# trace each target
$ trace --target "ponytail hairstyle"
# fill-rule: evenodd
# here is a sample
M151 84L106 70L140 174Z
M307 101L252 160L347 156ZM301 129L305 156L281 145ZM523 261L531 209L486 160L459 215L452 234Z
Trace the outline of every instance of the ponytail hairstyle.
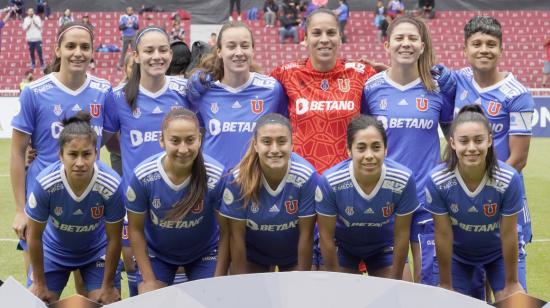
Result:
M211 75L213 80L219 81L223 79L224 75L224 65L223 60L218 55L219 51L223 48L222 43L223 35L226 30L233 28L245 28L250 35L253 50L255 45L253 35L249 28L243 23L238 21L231 21L224 24L220 30L217 39L216 45L212 48L211 52L200 61L198 68L199 69ZM261 72L261 67L255 64L253 59L249 59L251 60L250 68L250 72ZM194 74L192 72L190 75Z
M235 168L235 170L239 170L234 182L240 186L240 195L245 208L249 202L252 202L258 204L262 180L261 179L262 172L258 154L254 147L254 143L257 137L257 133L260 128L266 125L273 124L277 124L282 125L288 128L291 136L292 136L292 128L288 119L281 115L276 113L270 113L264 115L257 120L256 125L254 129L253 136L250 141L249 146L245 154L239 163Z
M73 116L69 118L62 121L63 129L60 134L58 141L61 154L63 151L64 145L77 138L88 138L90 142L94 147L94 151L98 152L97 151L97 136L95 132L90 123L91 116L88 112L80 111Z
M417 65L420 77L424 86L428 92L434 92L436 89L436 85L433 80L433 77L431 73L431 69L436 62L435 55L433 51L433 46L427 25L420 19L409 15L402 15L393 20L388 27L387 34L388 38L391 38L391 35L396 26L402 23L409 23L415 26L419 32L421 41L424 43L424 51L419 57Z
M134 61L132 68L132 72L131 76L128 76L128 80L123 89L127 102L131 110L134 111L136 107L137 101L136 102L139 91L140 79L141 79L140 64L135 62ZM157 26L147 26L136 33L135 39L132 48L134 53L139 53L138 47L140 41L145 34L152 31L159 32L165 35L168 43L170 42L170 38L166 31L162 28Z
M179 220L184 218L192 208L199 206L204 200L207 189L207 178L204 160L200 147L197 156L193 162L191 170L191 178L186 195L174 205L172 209L167 212L165 218L168 220ZM191 121L194 122L198 130L200 126L196 114L188 109L182 108L171 110L164 118L162 124L162 130L163 138L165 138L165 132L172 121L179 120Z
M449 133L450 138L452 138L457 126L464 123L473 122L481 123L486 130L489 136L492 136L492 130L488 120L480 106L476 104L473 104L462 107L450 126ZM498 163L494 147L494 141L488 149L485 161L486 165L485 166L489 178L493 178L494 170L498 168ZM457 167L459 160L455 151L452 149L450 139L446 146L443 159L447 166L447 171L453 171Z
M93 44L94 36L93 29L90 24L86 24L81 22L69 22L62 25L58 30L56 37L56 47L60 47L63 40L65 34L69 31L73 29L82 29L88 32L90 36L90 47L93 52ZM56 72L60 72L61 60L54 52L54 60L48 66L45 70L45 73Z
M361 130L366 129L372 126L378 131L382 138L383 142L385 148L387 148L387 137L386 132L384 128L383 123L372 116L363 115L359 115L350 122L347 127L347 149L351 151L352 146L356 133Z

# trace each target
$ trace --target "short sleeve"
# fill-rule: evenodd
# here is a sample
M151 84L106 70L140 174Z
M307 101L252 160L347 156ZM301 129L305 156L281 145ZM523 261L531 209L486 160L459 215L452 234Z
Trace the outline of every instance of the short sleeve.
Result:
M275 91L276 98L276 102L278 105L278 113L288 118L288 97L282 85L278 82L276 82Z
M235 183L233 183L233 177L230 177L230 180L226 182L222 195L222 200L220 208L220 214L225 217L232 219L239 220L247 220L247 207L244 207L240 198L238 185Z
M37 179L32 179L31 190L26 202L25 209L25 213L29 218L38 222L45 223L48 221L50 210L49 198L49 194L45 191L43 189Z
M112 92L114 91L109 91L106 96L105 109L104 130L108 132L114 133L120 131L120 122L119 118L118 109L116 105L119 101L114 98L118 95L123 95L122 91Z
M410 175L407 184L404 189L399 198L396 206L395 214L399 216L403 216L408 215L414 213L418 209L419 205L418 198L417 200L416 185L415 180L413 175Z
M442 196L430 177L427 181L425 191L425 196L426 202L424 206L426 210L433 214L437 215L441 215L448 214L448 209Z
M513 98L508 104L508 111L510 115L510 126L509 135L532 135L532 119L534 111L534 101L530 93L526 92L522 94Z
M126 213L124 205L122 201L123 191L122 184L119 183L117 189L114 193L105 203L106 207L105 208L105 223L116 223L124 219Z
M333 191L326 178L325 175L319 177L318 184L315 190L315 194L316 212L321 215L333 217L337 216L338 211L337 208L335 192Z
M523 208L523 200L521 191L521 187L522 183L520 177L515 171L514 174L508 187L504 193L502 207L501 211L501 215L506 216L510 216L519 213Z
M20 105L20 110L18 114L13 118L11 124L13 128L18 130L29 135L32 135L34 131L36 118L35 117L37 114L34 102L33 93L29 86L28 86L23 89L19 99Z
M222 173L222 175L217 182L214 188L209 191L209 196L210 202L214 202L214 209L218 211L220 210L221 204L223 197L223 193L225 186L225 181L227 177L223 175L226 173L225 170Z
M454 110L455 104L454 95L447 94L441 93L440 92L442 105L441 107L439 123L450 123L453 121L454 115ZM455 88L455 92L452 93L454 94L456 91L456 85ZM453 71L453 75L455 74Z
M368 92L367 87L366 84L363 88L361 99L361 113L366 115L370 115L371 113L369 103L369 90Z
M299 217L308 217L316 215L315 208L315 195L317 183L317 179L318 177L316 172L313 172L309 178L300 189L300 196L298 214Z
M149 207L148 201L149 199L146 193L146 189L138 179L134 172L126 189L124 201L126 209L131 212L138 213L144 213L148 211Z

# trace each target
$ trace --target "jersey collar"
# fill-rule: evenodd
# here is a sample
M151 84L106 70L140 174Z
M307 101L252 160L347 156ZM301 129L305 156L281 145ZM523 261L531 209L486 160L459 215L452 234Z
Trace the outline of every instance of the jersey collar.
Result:
M482 190L485 186L488 180L488 176L486 172L485 174L478 186L473 192L469 190L463 179L460 174L458 168L455 168L454 172L458 182L461 187L464 191L468 197L473 198L477 196Z
M86 79L84 83L77 89L76 90L72 90L65 86L55 75L55 73L51 73L48 75L50 79L59 89L68 94L73 96L77 96L85 90L88 86L90 82L90 77L87 73L86 75Z
M236 88L234 88L230 86L224 84L219 81L216 81L215 84L221 88L222 88L231 93L238 93L249 87L251 83L252 83L254 79L256 74L254 72L250 72L249 77L249 79L242 85Z
M474 87L478 93L484 93L489 92L500 87L510 80L514 79L513 73L509 72L508 72L505 78L502 80L498 82L493 85L483 88L477 84L477 83L474 78L473 73L472 76L472 83Z
M397 83L390 79L388 75L387 76L387 71L385 71L382 73L386 82L395 88L401 91L405 91L410 89L418 85L421 81L421 80L422 79L418 78L409 83L405 85L401 85Z
M360 186L355 176L353 166L353 161L350 160L349 167L348 166L351 180L356 190L362 198L363 198L369 201L375 197L380 189L385 178L386 173L386 169L385 162L382 166L382 171L379 179L373 190L372 190L370 194L365 193Z
M328 74L343 68L344 67L342 59L337 59L336 62L335 66L330 70L326 72L322 72L318 71L313 67L312 63L311 58L308 58L305 65L308 72L312 72L317 74L322 75Z
M152 98L156 98L160 96L165 93L169 86L170 82L170 78L166 77L168 76L163 76L165 77L165 82L162 88L160 89L156 92L152 92L146 89L140 85L139 87L139 91L143 94L147 96Z
M190 174L181 184L177 185L172 182L166 173L162 164L162 160L166 155L166 153L163 153L162 155L157 158L157 168L162 178L165 182L171 189L175 191L179 191L188 186L190 182L191 178Z
M286 173L276 189L275 190L271 189L271 188L264 176L262 172L262 174L261 178L263 187L264 187L269 194L274 197L280 194L284 188L286 184L288 176L292 162L290 158L289 159L289 160Z
M61 164L60 171L61 178L66 190L73 200L77 202L80 202L85 199L92 189L96 182L97 177L99 172L98 173L98 168L96 163L94 163L94 166L93 175L88 185L84 191L80 196L76 196L69 184L68 180L64 171L64 166L65 165Z

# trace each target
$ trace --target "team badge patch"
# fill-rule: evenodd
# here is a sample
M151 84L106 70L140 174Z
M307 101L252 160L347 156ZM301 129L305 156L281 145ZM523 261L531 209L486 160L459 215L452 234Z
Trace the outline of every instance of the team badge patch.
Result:
M104 207L103 205L99 205L91 208L91 214L94 219L98 219L102 217L103 217L104 211Z
M322 202L323 198L323 194L319 186L317 186L315 192L315 201L318 202Z
M416 98L416 106L419 111L424 112L428 110L428 99L426 98Z
M495 203L491 203L487 204L483 204L483 208L484 214L488 217L492 217L496 214L497 210L497 204Z
M92 103L91 105L90 103L90 115L95 118L98 118L100 116L101 112L101 106L100 104L96 104Z
M354 210L353 206L347 206L345 209L345 213L349 216L355 215L354 214Z
M453 213L457 213L459 211L459 207L458 204L454 203L452 203L450 207L451 212Z
M210 108L211 112L215 114L218 113L219 109L219 106L217 102L212 102Z
M234 200L234 197L231 191L227 188L226 187L223 193L223 201L228 205L232 204Z
M297 212L298 208L298 200L287 200L289 201L285 201L285 208L287 213L291 215Z
M382 212L384 217L390 217L394 212L394 204L392 203L387 203L387 205L383 207L382 208Z
M154 208L157 209L161 207L161 202L159 198L155 198L151 203Z
M133 202L136 200L136 195L134 191L131 186L128 186L126 193L126 197L128 201Z
M498 115L500 111L502 106L501 103L492 101L490 101L487 109L487 113L492 116L494 116Z
M55 207L54 212L55 215L58 216L62 215L63 211L63 208L59 206L57 207Z
M62 113L62 109L60 104L55 104L54 107L53 112L56 116L60 116Z
M387 110L387 100L388 99L385 98L381 99L381 100L379 104L380 109L383 110Z
M140 107L136 107L132 112L133 117L137 119L138 118L140 118L141 114L141 112Z
M327 79L323 79L321 82L320 88L324 91L328 91L329 89L329 83Z
M32 208L36 208L37 204L36 197L35 199L34 193L31 193L29 197L28 204L29 202L29 207Z
M251 107L251 111L256 114L259 114L263 112L264 101L260 99L255 99L250 101Z
M199 203L192 208L191 211L193 214L197 214L201 213L204 207L204 203L202 199Z
M346 93L350 91L350 80L348 79L338 79L338 86L340 91L344 93Z
M425 196L427 203L430 203L431 204L433 200L431 194L427 188L425 188Z

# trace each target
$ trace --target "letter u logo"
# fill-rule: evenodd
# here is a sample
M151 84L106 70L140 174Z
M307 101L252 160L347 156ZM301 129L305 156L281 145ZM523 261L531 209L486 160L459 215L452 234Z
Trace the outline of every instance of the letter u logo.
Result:
M298 200L291 200L289 201L285 201L285 208L287 213L292 215L293 214L297 212L298 208Z
M92 117L97 118L100 116L101 110L101 105L99 104L90 104L90 113Z
M91 210L91 214L94 219L98 219L102 217L104 213L104 206L98 206L96 207L92 207Z
M416 106L419 111L424 112L428 109L429 104L428 103L428 99L426 98L416 98Z
M344 93L345 93L349 92L351 87L350 86L350 80L348 79L338 79L338 86L340 91Z
M386 217L386 218L391 216L392 214L393 216L394 208L393 204L389 204L389 205L382 207L383 216Z
M251 111L256 114L259 114L263 112L263 105L264 101L260 99L256 100L252 100L250 101L251 107Z
M195 205L191 210L192 213L195 214L200 214L198 213L202 212L204 205L203 205L204 203L202 199L199 204Z
M487 113L492 116L495 116L499 114L502 105L500 104L502 103L491 101L490 101L487 109Z
M497 205L496 203L493 203L489 204L484 204L483 206L484 214L488 217L492 217L496 214L497 210Z

